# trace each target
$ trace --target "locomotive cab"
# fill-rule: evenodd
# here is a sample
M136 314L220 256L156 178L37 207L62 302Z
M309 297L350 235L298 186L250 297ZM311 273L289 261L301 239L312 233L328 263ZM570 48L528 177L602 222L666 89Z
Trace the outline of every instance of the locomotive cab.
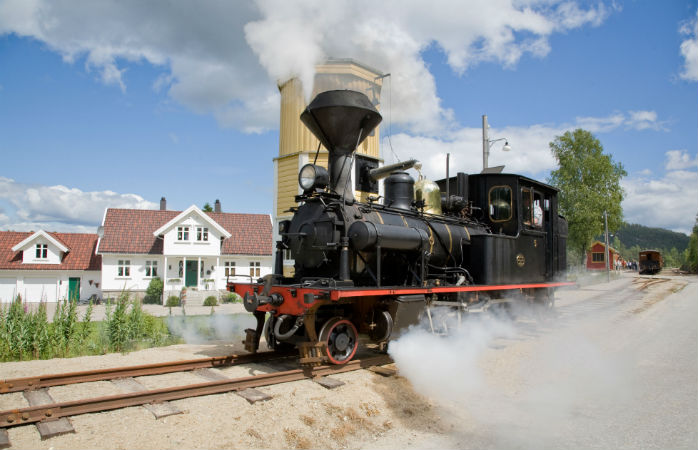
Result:
M467 195L480 220L490 228L488 233L473 233L472 241L467 253L467 263L476 284L497 284L553 281L566 271L566 252L567 223L558 213L557 189L524 176L514 174L484 173L467 176ZM450 180L459 195L464 188L459 186L458 177L464 178L462 173ZM440 180L439 185L445 187L445 180Z

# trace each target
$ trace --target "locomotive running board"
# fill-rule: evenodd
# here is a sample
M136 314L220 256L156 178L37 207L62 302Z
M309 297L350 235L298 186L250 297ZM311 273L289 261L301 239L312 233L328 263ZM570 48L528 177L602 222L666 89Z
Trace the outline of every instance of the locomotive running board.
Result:
M386 296L397 295L420 294L429 294L471 292L498 291L525 289L531 289L550 288L568 286L573 286L577 283L571 282L556 282L552 283L534 283L522 284L500 285L476 285L460 286L438 287L428 287L422 288L418 287L404 288L378 288L356 289L331 289L329 293L330 300L338 300L344 298L371 296Z

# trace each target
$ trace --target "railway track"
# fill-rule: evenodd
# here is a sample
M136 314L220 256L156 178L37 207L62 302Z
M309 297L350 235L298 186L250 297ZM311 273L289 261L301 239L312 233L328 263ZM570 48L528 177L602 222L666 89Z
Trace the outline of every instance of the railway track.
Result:
M362 359L353 360L343 365L333 365L296 369L239 378L227 379L173 387L99 397L0 411L0 429L46 421L51 421L66 417L154 403L158 403L199 396L217 394L288 382L327 376L335 374L389 364L393 362L386 354Z
M221 357L199 358L190 360L174 361L159 363L83 371L55 374L51 374L0 380L0 394L38 389L63 385L109 380L128 377L147 376L209 368L220 368L239 364L260 363L290 357L298 353L290 351L288 352L263 352L254 354L232 355Z

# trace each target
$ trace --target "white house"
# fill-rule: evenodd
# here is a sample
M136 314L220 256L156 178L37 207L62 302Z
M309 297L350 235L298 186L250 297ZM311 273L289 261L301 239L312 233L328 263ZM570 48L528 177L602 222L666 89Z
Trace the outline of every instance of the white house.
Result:
M125 290L137 293L144 292L151 280L157 276L165 282L165 294L178 293L185 286L198 291L218 291L226 289L226 282L255 279L273 272L273 249L271 216L263 214L220 213L220 203L216 203L216 212L205 212L193 205L184 211L166 211L163 198L160 210L106 209L96 252L102 257L102 292L104 297L113 297Z
M93 295L100 296L101 270L101 258L94 252L99 235L93 234L48 232L41 230L36 232L0 231L0 302L9 302L19 294L25 301L32 302L46 301L51 302L66 298L86 299Z

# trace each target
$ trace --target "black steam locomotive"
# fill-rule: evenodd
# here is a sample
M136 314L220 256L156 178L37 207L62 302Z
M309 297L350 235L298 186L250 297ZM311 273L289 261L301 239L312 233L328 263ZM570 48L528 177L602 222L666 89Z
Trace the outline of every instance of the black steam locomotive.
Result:
M435 183L420 178L417 182L403 170L417 163L413 160L384 167L354 164L355 148L380 124L381 116L365 95L350 90L321 92L301 114L301 119L329 152L328 169L310 163L300 170L299 183L304 193L297 196L292 220L280 222L274 273L254 283L229 283L228 289L243 296L245 308L257 317L257 329L247 331L246 350L256 351L263 335L271 349L291 345L299 347L302 364L347 363L356 354L360 334L384 345L402 329L418 321L420 314L432 304L445 304L464 309L471 305L517 293L549 306L553 288L569 283L560 280L566 269L566 220L558 214L557 189L520 175L493 173L449 176ZM296 266L293 277L283 277L282 252L289 249ZM366 203L354 200L352 172L362 190L376 193ZM378 180L384 178L384 194L379 203Z

